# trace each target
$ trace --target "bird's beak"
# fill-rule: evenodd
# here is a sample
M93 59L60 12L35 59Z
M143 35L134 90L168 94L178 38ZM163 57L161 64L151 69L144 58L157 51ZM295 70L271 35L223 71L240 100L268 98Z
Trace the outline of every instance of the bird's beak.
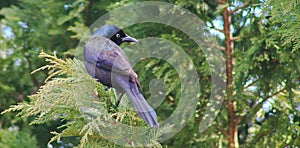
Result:
M136 39L126 34L126 37L122 38L122 41L125 42L134 42L138 43L139 41Z

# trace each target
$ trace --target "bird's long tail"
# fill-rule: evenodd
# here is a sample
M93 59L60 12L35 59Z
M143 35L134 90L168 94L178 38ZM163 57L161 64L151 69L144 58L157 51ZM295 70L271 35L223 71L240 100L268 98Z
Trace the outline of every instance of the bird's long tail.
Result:
M130 99L133 104L134 108L135 108L139 115L149 126L154 127L158 127L159 125L158 120L157 122L157 117L156 113L152 107L147 103L144 97L140 92L138 88L137 84L129 82L129 87L123 87L123 88L129 96Z

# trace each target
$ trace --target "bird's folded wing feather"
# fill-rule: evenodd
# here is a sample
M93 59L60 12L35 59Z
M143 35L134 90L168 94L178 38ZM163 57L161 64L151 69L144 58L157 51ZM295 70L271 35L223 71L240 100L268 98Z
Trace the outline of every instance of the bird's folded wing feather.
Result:
M87 43L85 47L85 60L89 62L94 64L98 68L105 69L109 71L116 72L123 75L136 75L132 68L131 64L129 62L127 57L120 47L108 39L104 37L98 36L92 36Z

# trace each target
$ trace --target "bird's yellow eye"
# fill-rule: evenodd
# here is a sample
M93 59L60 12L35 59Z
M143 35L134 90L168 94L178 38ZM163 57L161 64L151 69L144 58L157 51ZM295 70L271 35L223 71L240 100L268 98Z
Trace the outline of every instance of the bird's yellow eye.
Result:
M116 34L116 37L119 38L120 38L120 34Z

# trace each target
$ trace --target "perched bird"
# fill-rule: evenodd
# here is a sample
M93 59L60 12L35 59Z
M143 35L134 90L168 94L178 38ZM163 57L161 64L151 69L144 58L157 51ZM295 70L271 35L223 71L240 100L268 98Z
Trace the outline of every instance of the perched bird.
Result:
M91 76L95 78L101 83L109 87L112 87L116 89L120 92L126 92L128 95L134 107L139 115L149 126L154 127L158 127L159 125L157 120L157 116L153 108L148 104L143 96L140 91L140 83L137 76L128 60L128 58L123 51L123 50L118 46L124 42L139 42L136 39L124 33L124 31L117 27L113 25L105 25L96 30L89 39L85 46L84 53L85 62L85 66L88 72Z

